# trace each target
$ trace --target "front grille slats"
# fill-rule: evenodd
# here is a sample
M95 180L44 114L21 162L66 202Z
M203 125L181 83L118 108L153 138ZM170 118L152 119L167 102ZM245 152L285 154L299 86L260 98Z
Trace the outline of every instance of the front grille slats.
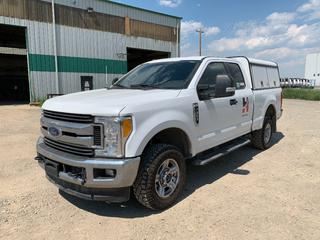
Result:
M43 116L47 118L64 121L70 122L81 123L93 123L94 121L93 115L92 117L91 115L75 114L67 113L44 110L43 111Z
M97 125L93 127L94 141L94 145L97 146L102 146L102 126Z
M72 145L70 144L59 142L53 140L48 138L44 138L44 143L48 146L58 150L77 155L91 157L94 155L94 150L91 148L87 148L83 146Z

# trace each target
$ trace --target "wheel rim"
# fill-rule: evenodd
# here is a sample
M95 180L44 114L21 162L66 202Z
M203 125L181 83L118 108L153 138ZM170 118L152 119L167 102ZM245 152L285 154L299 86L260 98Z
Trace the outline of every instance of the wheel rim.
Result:
M271 139L272 129L271 124L269 123L267 123L265 127L264 136L264 142L265 144L269 143L270 139Z
M179 182L180 172L179 166L177 162L173 159L167 159L160 165L157 171L156 177L155 180L155 188L157 195L161 198L167 198L172 195L175 190L176 189Z

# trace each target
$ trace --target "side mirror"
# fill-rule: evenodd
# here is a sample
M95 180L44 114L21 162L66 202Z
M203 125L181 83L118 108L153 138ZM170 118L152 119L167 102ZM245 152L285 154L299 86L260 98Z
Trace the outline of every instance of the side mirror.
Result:
M118 78L114 78L112 81L112 85L113 85L120 79Z
M215 96L216 98L223 97L232 96L235 94L235 90L237 90L233 86L232 82L228 75L217 75L216 80L215 92Z
M203 101L204 100L208 100L214 97L215 92L214 90L214 86L207 84L199 84L197 88L199 99Z

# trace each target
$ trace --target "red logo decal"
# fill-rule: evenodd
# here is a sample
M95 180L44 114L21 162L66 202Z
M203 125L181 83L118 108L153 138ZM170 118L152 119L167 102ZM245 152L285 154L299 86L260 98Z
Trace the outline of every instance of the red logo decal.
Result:
M249 112L249 101L248 97L244 97L243 100L243 104L242 113L246 113Z

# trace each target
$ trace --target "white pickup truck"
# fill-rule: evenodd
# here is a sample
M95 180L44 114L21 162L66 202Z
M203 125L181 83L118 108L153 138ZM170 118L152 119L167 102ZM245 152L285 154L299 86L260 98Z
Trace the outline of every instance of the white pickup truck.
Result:
M63 191L81 198L111 202L123 202L129 199L131 189L138 202L151 209L164 209L174 204L184 188L187 179L186 164L205 165L216 159L249 143L260 149L267 149L271 144L272 135L276 130L276 121L280 118L282 111L282 91L280 87L278 67L276 63L242 57L216 58L212 57L186 57L151 61L137 67L121 78L116 80L110 88L70 94L45 101L42 109L41 126L42 135L37 142L37 155L36 159L45 170L47 178Z

